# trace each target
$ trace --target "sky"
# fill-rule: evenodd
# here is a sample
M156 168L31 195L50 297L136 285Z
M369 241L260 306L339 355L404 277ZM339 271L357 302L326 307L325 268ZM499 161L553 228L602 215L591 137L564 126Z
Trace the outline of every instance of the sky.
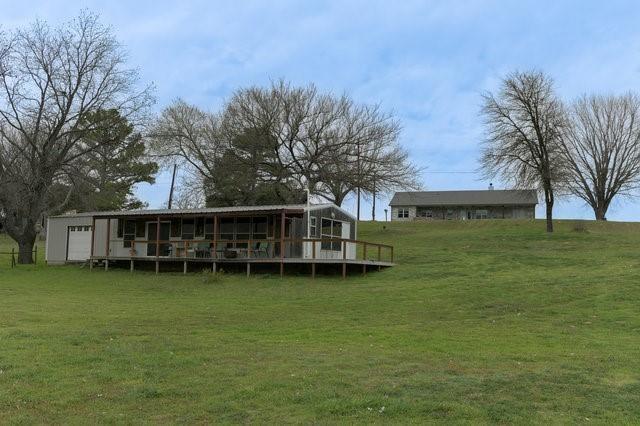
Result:
M541 70L553 77L558 94L568 102L584 93L615 94L640 90L640 2L634 1L388 1L162 1L0 1L0 29L9 30L42 18L55 26L77 15L83 8L99 14L129 53L129 65L139 69L142 81L155 84L156 113L179 97L206 110L216 111L236 89L251 85L267 85L274 79L284 78L299 86L313 83L322 91L348 94L358 103L377 104L400 119L403 129L400 141L416 164L426 169L421 177L425 190L486 189L489 183L478 171L478 159L484 130L479 112L482 92L497 90L501 78L513 70ZM135 192L153 208L167 202L171 173L164 171L153 185L140 185ZM618 199L609 210L609 220L640 221L640 198ZM593 219L593 212L582 202L567 197L557 202L555 217ZM377 219L383 218L390 196L384 194L377 202ZM363 218L371 218L370 203L363 203ZM355 211L355 201L349 198L342 207ZM496 189L509 188L506 183L494 178ZM538 206L537 217L544 217L543 205Z

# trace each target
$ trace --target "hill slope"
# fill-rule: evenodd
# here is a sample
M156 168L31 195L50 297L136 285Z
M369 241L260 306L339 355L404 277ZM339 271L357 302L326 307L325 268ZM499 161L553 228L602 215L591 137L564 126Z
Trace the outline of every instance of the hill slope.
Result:
M542 222L360 223L360 239L395 244L398 266L366 277L337 278L278 277L209 276L93 271L71 267L21 267L11 271L7 259L0 259L0 418L21 422L136 422L143 419L159 422L219 420L237 422L389 421L404 422L574 422L586 420L628 422L640 417L640 224L587 223L588 232L575 232L573 222L558 222L555 235L545 235Z

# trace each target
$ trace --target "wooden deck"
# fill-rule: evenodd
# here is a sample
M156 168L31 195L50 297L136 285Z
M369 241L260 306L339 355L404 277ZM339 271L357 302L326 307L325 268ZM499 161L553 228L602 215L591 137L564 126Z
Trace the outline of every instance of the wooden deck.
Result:
M211 270L215 272L226 265L245 266L248 277L251 273L251 265L263 265L280 266L280 275L283 276L285 272L285 265L309 265L311 277L316 277L316 268L329 265L341 268L342 276L346 277L348 271L353 272L354 268L365 274L369 271L379 270L394 266L394 262L363 259L316 259L294 258L242 258L230 259L170 257L136 256L93 256L90 260L91 270L96 263L101 263L106 271L112 263L124 264L128 263L131 271L135 269L137 263L155 264L155 271L159 274L162 264L172 263L173 265L183 263L183 273L187 273L189 265L195 264L202 265L210 265Z

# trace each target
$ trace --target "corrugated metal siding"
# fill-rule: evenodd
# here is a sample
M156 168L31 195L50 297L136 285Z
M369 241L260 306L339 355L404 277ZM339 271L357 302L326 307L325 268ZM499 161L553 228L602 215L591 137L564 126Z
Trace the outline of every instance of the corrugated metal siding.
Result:
M209 208L187 209L161 209L149 210L111 211L93 212L79 213L67 216L72 217L102 217L106 216L119 217L148 216L167 215L171 216L176 215L192 215L236 213L246 213L271 212L283 210L296 210L303 211L307 206L303 204L293 204L289 205L276 205L254 206L241 206L229 207ZM66 216L54 216L57 218Z
M94 256L105 256L106 249L107 229L107 219L96 219L95 224L94 242L94 246L93 250ZM111 224L111 228L112 236L114 231L114 226L117 235L117 220L112 220Z
M66 262L67 251L68 231L68 226L90 226L92 221L92 217L51 217L49 220L49 225L47 230L46 257L47 262L51 264L61 264Z
M321 226L321 218L332 218L332 213L334 214L334 218L341 221L345 222L350 223L350 239L356 239L356 221L350 216L346 214L340 210L331 206L325 208L312 210L308 213L312 216L316 217L317 229L317 234L311 236L316 238L320 238ZM307 220L307 214L305 214L305 225Z

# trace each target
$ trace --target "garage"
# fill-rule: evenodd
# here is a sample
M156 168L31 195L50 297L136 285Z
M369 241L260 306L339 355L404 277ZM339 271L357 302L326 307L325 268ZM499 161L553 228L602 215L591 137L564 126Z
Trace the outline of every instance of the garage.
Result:
M86 261L90 256L91 234L91 226L68 226L68 235L67 258L68 261Z

